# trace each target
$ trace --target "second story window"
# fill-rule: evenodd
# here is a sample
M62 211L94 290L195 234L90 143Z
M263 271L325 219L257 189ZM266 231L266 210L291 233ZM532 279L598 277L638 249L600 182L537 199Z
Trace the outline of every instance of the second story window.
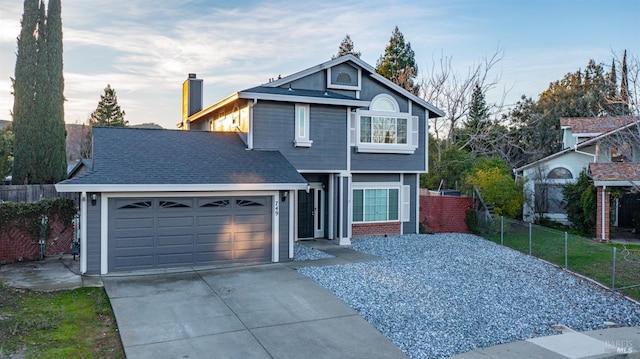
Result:
M313 142L310 138L310 106L307 104L295 104L295 134L294 145L297 147L310 147Z
M354 133L358 134L354 139L354 145L356 145L358 152L381 153L396 153L409 154L413 153L418 146L418 118L407 113L400 112L398 104L394 98L386 94L380 94L372 100L369 110L358 110L353 116L351 125Z

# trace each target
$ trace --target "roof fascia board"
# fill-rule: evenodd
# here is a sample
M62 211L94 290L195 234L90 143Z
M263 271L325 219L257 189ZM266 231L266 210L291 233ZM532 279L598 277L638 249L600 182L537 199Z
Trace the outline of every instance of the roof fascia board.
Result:
M59 183L54 186L58 192L156 192L200 192L223 191L262 191L285 190L306 190L308 183L287 183L265 184L169 184L67 184Z
M191 122L195 121L213 112L219 108L224 106L238 99L239 97L237 92L230 95L216 103L188 117L188 121Z
M594 181L594 186L599 187L603 186L612 187L628 187L633 185L634 186L640 186L640 181L634 181L627 180L623 181Z
M239 98L246 99L268 100L272 101L295 102L321 104L338 105L362 107L367 107L370 105L370 101L327 98L322 98L306 96L270 94L251 92L240 92L238 94Z

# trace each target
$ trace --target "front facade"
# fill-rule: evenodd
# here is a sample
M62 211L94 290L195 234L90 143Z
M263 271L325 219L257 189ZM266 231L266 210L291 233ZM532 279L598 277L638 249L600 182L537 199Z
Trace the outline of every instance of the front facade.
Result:
M59 191L78 192L81 197L81 272L97 273L192 266L291 261L295 240L325 238L341 245L348 245L352 236L417 233L419 216L419 174L427 171L428 118L444 115L441 111L377 74L373 68L359 59L348 55L257 87L238 92L204 109L202 105L202 81L191 74L183 86L183 120L179 125L184 131L125 129L98 129L94 134L94 157L91 171L56 185Z
M325 238L340 244L349 244L351 236L417 233L419 216L419 175L427 171L428 119L444 115L441 111L377 74L373 68L353 56L345 56L263 85L238 92L205 109L186 116L181 126L186 131L225 131L237 133L249 150L275 149L281 153L310 184L307 190L294 191L290 195L294 204L292 229L296 239ZM198 97L190 93L187 98L197 101ZM186 88L202 88L187 84ZM186 81L201 81L194 78Z
M524 190L525 202L523 206L523 217L525 221L533 222L541 216L565 224L569 224L565 208L562 192L564 185L575 181L580 173L585 169L597 188L597 198L598 208L596 217L597 229L597 237L603 240L609 240L611 230L610 225L619 226L628 226L631 213L640 212L637 204L619 199L611 200L609 193L613 187L627 189L636 185L638 175L628 168L635 168L640 160L640 149L633 145L634 141L628 141L630 133L637 132L637 118L629 116L622 117L592 118L561 118L561 128L563 132L563 150L513 171L526 179Z

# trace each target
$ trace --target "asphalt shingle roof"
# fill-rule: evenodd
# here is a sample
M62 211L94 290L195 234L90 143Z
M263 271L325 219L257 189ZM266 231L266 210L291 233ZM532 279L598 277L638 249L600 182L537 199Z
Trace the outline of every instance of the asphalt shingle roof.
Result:
M612 162L608 163L589 163L589 170L594 181L599 182L612 181L610 182L623 181L640 181L640 164L636 163L622 162Z
M623 116L621 117L582 117L560 118L560 123L562 127L570 127L572 132L576 134L579 133L602 134L619 128L632 122L638 119L630 116Z
M93 129L93 171L65 181L60 184L217 184L279 184L306 183L306 181L279 151L247 150L243 142L236 133L227 133L131 128L98 127Z
M253 93L270 94L292 96L312 97L321 98L325 98L347 100L357 100L356 98L329 91L323 91L300 89L293 89L286 88L274 87L256 86L258 87L249 88L240 92Z

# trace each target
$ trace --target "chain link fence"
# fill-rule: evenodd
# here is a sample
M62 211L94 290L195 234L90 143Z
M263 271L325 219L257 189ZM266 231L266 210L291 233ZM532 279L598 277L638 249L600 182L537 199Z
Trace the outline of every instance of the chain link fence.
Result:
M604 286L640 301L640 244L620 243L603 243L558 230L502 217L492 218L487 216L478 219L478 231L481 236L498 244L503 245L544 260L598 282Z

